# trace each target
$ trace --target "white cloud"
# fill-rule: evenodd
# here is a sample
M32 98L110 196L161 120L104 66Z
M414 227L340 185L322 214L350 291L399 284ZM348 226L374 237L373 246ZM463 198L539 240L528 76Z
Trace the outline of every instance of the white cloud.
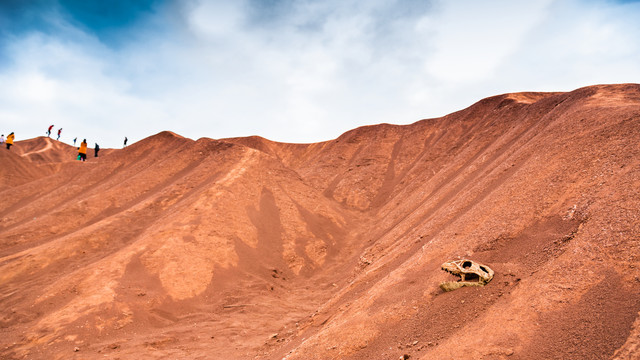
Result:
M498 71L505 58L513 53L520 44L524 35L540 22L549 1L516 2L508 0L485 2L469 0L446 3L442 8L437 20L431 25L435 34L434 54L426 58L427 72L444 83L463 83L488 80Z
M640 27L636 20L640 10L640 6L635 6L635 10L625 10L625 6L593 3L586 7L580 2L563 1L551 4L543 21L529 31L520 43L518 48L505 62L503 69L505 74L498 79L500 84L506 84L507 89L525 86L527 90L566 91L579 87L601 83L640 82L640 69L637 65L640 60L640 48L636 40L640 34Z
M18 137L22 139L42 135L49 124L55 124L56 128L63 127L63 140L70 142L73 137L86 137L98 142L107 141L115 146L115 138L125 137L121 132L134 118L137 122L147 118L161 119L158 103L134 96L128 93L129 82L124 78L106 75L107 69L114 65L110 63L110 56L103 58L97 57L106 53L98 43L84 42L80 45L66 42L41 34L31 34L12 45L13 65L10 72L0 73L0 95L2 127L8 131L15 131Z
M214 40L221 40L239 30L244 17L242 10L242 2L238 1L234 2L224 1L204 1L195 4L195 6L188 11L188 23L192 31L203 37Z
M66 134L99 139L102 146L119 146L125 134L134 141L163 130L171 130L192 138L260 135L277 141L308 142L327 140L357 126L385 122L408 124L426 117L441 116L467 106L481 98L506 92L536 90L561 91L601 82L640 82L640 58L638 6L575 1L541 1L525 3L501 0L489 1L436 2L434 6L418 7L424 1L370 2L344 1L293 1L290 6L259 12L251 2L193 2L169 13L159 13L127 43L115 48L104 45L98 39L54 18L63 31L55 35L32 33L17 38L9 48L13 66L0 69L0 127L4 132L15 131L19 138L41 135L50 122L63 125ZM166 27L159 33L153 32L160 24Z

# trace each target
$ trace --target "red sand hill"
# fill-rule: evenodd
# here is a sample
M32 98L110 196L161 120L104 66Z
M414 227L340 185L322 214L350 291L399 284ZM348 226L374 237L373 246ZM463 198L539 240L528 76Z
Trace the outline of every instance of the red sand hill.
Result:
M62 142L44 136L42 137L15 142L17 146L12 149L18 154L32 162L40 164L45 163L57 163L74 160L77 153L75 148Z
M355 129L332 141L313 144L281 144L257 137L215 140L205 138L194 141L166 131L83 164L68 159L75 149L43 145L41 138L16 143L16 152L0 154L2 165L0 240L1 359L401 359L638 359L640 354L640 84L592 86L567 93L519 93L491 97L450 115L405 126L383 124ZM444 261L468 257L495 269L495 278L485 287L467 287L444 293L437 285L451 277L439 268Z

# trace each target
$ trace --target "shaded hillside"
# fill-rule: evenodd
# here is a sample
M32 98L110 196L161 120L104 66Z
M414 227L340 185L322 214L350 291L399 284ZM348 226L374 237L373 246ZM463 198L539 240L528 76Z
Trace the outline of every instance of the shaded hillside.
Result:
M404 355L419 359L570 359L635 358L640 341L639 195L640 175L640 85L592 86L567 93L518 93L491 97L450 115L402 126L384 124L353 129L335 140L316 144L282 144L257 137L194 141L166 131L88 163L71 162L42 169L36 156L2 157L35 174L0 191L7 204L0 212L0 307L7 310L0 321L0 332L6 340L0 356L11 359L123 358L308 359L397 359ZM486 287L461 288L445 294L437 285L450 277L438 268L444 261L469 257L494 269L495 277ZM65 148L44 148L38 145L22 154L41 154L50 164L67 157Z

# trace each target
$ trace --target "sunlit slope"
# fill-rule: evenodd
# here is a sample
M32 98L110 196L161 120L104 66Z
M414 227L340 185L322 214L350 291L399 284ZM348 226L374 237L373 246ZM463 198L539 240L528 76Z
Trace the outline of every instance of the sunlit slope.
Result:
M231 281L230 277L242 277L246 273L271 279L275 271L282 277L311 276L319 268L337 259L346 231L344 218L330 201L304 184L296 173L286 168L270 156L247 147L206 139L195 142L166 133L162 133L134 145L105 161L80 163L39 181L36 186L24 186L28 190L16 189L24 197L9 211L4 212L2 226L2 269L0 277L4 294L14 294L3 301L35 307L41 315L34 319L32 310L18 310L5 321L36 321L28 332L30 339L38 343L58 340L68 334L71 324L78 321L94 322L96 327L83 336L99 333L104 325L132 321L131 317L112 313L114 308L130 308L135 305L117 300L131 290L149 293L144 300L151 303L138 311L143 312L165 303L207 296L203 302L220 302L215 284ZM134 290L123 288L121 282L131 263L139 264L141 271L157 280ZM70 299L67 295L71 286L77 294ZM49 330L45 340L38 335L44 329ZM30 292L18 292L28 283ZM47 306L48 301L56 304L53 309Z
M589 87L569 93L544 96L535 101L520 102L513 94L486 99L465 110L440 119L424 121L406 127L386 126L355 129L346 140L362 137L377 139L353 151L345 171L324 180L326 194L338 201L368 211L372 216L359 231L371 244L363 252L354 271L355 280L325 304L318 319L330 318L319 330L312 326L300 335L287 359L397 358L405 353L423 359L480 358L605 358L630 350L640 329L634 323L640 309L638 273L640 223L637 218L640 202L637 191L640 180L640 94L638 85ZM469 256L492 266L498 275L486 288L464 288L452 293L441 293L438 283L449 278L439 267L444 261ZM358 195L343 196L339 189L344 184ZM363 179L369 187L357 186Z

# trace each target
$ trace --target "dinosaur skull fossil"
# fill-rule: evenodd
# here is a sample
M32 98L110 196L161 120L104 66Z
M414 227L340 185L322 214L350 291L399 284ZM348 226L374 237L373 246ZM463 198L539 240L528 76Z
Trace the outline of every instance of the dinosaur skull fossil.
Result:
M467 259L460 260L455 260L446 262L442 264L441 269L461 279L460 280L443 282L440 284L440 288L445 291L451 291L464 286L483 286L489 282L490 282L494 275L494 271L487 266Z

